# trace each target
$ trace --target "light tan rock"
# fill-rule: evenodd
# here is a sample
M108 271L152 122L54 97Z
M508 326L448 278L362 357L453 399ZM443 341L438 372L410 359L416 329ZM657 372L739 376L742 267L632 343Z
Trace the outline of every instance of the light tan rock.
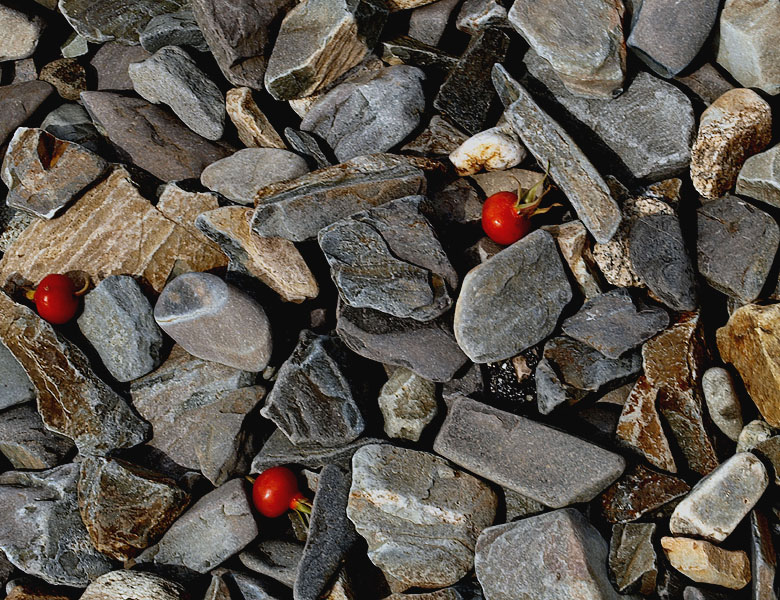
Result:
M416 8L427 5L435 0L389 0L387 4L391 12Z
M24 59L32 55L36 48L42 31L45 25L41 17L31 17L19 11L0 4L0 30L2 34L0 38L0 62Z
M554 236L559 249L571 272L585 297L589 298L599 295L603 291L595 275L599 270L593 264L588 233L581 221L576 220L558 225L545 226L544 228Z
M182 600L187 597L185 590L178 584L149 573L138 571L120 570L107 573L101 576L91 583L81 596L81 600Z
M287 149L286 144L256 103L252 95L251 89L247 87L237 87L228 91L226 95L226 110L231 120L236 127L241 142L248 147L258 147Z
M720 548L706 541L680 537L662 537L661 543L667 558L674 568L696 582L717 585L736 590L741 589L747 585L751 579L750 562L747 555L744 551L731 551Z

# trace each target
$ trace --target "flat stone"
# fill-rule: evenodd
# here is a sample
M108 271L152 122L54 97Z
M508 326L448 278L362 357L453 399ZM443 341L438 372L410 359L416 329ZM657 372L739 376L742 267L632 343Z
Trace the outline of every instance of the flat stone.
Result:
M586 299L592 298L602 293L602 287L599 281L598 269L595 265L591 251L591 242L586 229L580 220L575 220L558 225L552 225L544 226L544 229L553 235L559 250L567 265L580 291Z
M0 451L8 460L14 469L24 469L39 470L51 468L61 463L66 456L73 450L73 443L70 439L46 430L40 416L32 403L13 407L0 413Z
M243 573L233 571L226 574L225 578L233 584L231 588L235 589L242 599L247 600L278 600L279 596L271 593L267 580L263 580Z
M566 195L580 219L597 241L603 243L610 240L620 224L621 212L604 180L565 130L545 113L523 87L516 84L518 99L508 105L504 113L507 121L540 164L548 165L551 178ZM496 65L493 70L494 83L497 78L509 77L501 65Z
M410 587L439 588L457 583L473 566L474 550L479 532L493 522L498 498L487 484L464 472L454 469L443 459L428 453L385 445L370 445L357 450L352 460L353 474L346 515L354 523L358 533L368 541L368 554L371 561L393 580L399 593Z
M37 472L8 471L0 475L0 502L3 506L6 517L0 524L0 548L14 565L28 574L38 577L51 584L85 587L91 580L112 569L111 561L92 547L87 531L78 513L76 488L79 475L79 466L73 462L49 470Z
M3 37L0 41L0 62L19 60L32 56L36 49L45 23L39 16L32 16L3 4L0 8L0 27L4 33Z
M423 171L417 167L412 159L386 154L375 154L356 158L341 164L319 170L290 181L270 185L259 193L256 202L257 206L252 222L252 230L262 237L283 237L292 241L302 241L316 237L320 229L359 211L383 204L391 200L425 192L425 179Z
M98 127L102 129L120 154L127 157L138 166L164 181L198 178L206 166L233 153L229 147L210 142L192 131L166 110L140 99L107 92L84 92L80 98Z
M626 67L626 53L622 23L624 12L623 3L612 0L590 0L586 3L556 2L539 3L528 0L515 0L508 14L509 21L536 53L549 62L566 87L575 95L593 98L613 98L622 92ZM551 21L558 23L557 28L548 27Z
M152 17L162 14L181 10L186 4L184 0L123 0L119 3L106 1L68 0L59 0L58 9L76 32L86 38L89 42L100 43L113 40L130 45L139 44L139 35Z
M686 495L690 490L690 486L682 479L652 470L641 465L637 465L630 469L601 496L602 512L606 520L610 523L625 523L635 521L646 516L650 518L657 512L662 511L676 500Z
M456 20L456 25L457 29L471 35L478 33L480 29L487 27L501 27L507 29L511 28L507 15L507 9L496 0L466 0L461 7Z
M752 156L746 160L739 173L736 184L736 193L742 195L750 197L775 207L780 207L780 143L770 149Z
M741 589L749 583L751 576L749 559L744 551L732 551L723 549L705 541L682 537L662 537L661 543L667 558L672 566L689 578L696 582L716 585L736 590Z
M56 138L78 144L96 153L100 151L102 139L85 109L81 105L74 103L65 103L48 114L41 124L40 129L45 130Z
M180 215L186 216L188 207L193 205L194 199L182 206L168 209L162 201L155 207L139 193L126 170L120 167L114 169L107 178L89 190L58 218L49 221L38 220L25 229L7 250L0 265L0 283L17 274L33 285L48 274L81 271L95 284L108 276L122 274L135 277L158 293L175 268L198 271L214 269L227 264L225 255L192 225L186 226L177 221ZM194 203L200 211L203 203ZM117 222L123 223L118 231Z
M780 20L780 6L769 0L750 1L742 0L727 0L721 12L716 57L717 62L728 70L731 75L745 87L756 87L771 95L780 94L780 32L777 25Z
M608 357L616 359L626 352L638 346L666 327L669 323L668 314L662 308L648 307L640 310L635 306L629 292L624 288L619 288L589 299L575 315L566 319L562 325L564 333L573 338L589 345Z
M374 46L384 25L389 10L385 4L369 0L329 2L325 0L304 0L287 13L283 20L270 57L265 77L265 87L274 98L281 100L304 97L323 89L360 62Z
M631 267L638 277L658 299L675 311L693 311L697 306L696 282L692 264L687 252L678 218L674 215L654 214L639 218L631 226L628 245Z
M395 370L388 380L383 386L379 394L378 403L384 419L384 429L388 437L407 439L414 442L418 441L425 427L436 417L438 410L435 393L435 384L402 367Z
M391 40L382 42L382 60L389 65L407 65L422 68L447 72L457 63L458 58L434 46L424 43L409 36L400 36Z
M139 39L140 44L146 51L153 53L165 46L186 46L201 52L209 52L210 50L196 21L192 10L185 9L174 13L167 13L153 17L140 34Z
M738 438L736 452L745 452L753 449L762 442L772 437L772 429L763 421L759 419L751 421L742 428Z
M457 173L462 176L475 174L483 169L490 171L502 171L516 166L527 156L525 149L514 134L498 127L494 127L476 134L465 141L448 156L455 168Z
M717 343L720 354L725 362L733 364L740 376L752 400L767 423L774 427L780 427L780 305L759 306L750 304L740 308L731 315L727 324L717 330Z
M709 106L720 96L735 87L710 63L705 63L694 71L686 75L682 76L678 75L674 79L685 86L703 102L705 106Z
M303 552L304 545L298 542L283 540L263 540L240 553L238 557L242 564L252 571L272 578L290 588L294 585L298 568Z
M193 357L175 345L170 356L159 369L133 382L130 389L134 406L139 413L152 423L154 435L148 443L151 447L159 449L181 466L199 471L216 486L235 474L244 473L251 455L252 437L247 417L263 399L264 391L262 387L252 385L254 378L252 373Z
M150 545L156 542L185 509L189 503L191 497L172 481L158 474L117 459L89 458L82 462L78 487L79 510L93 545L98 551L120 561L134 557Z
M722 432L733 441L737 441L743 428L743 424L740 401L734 388L733 380L727 370L719 367L713 367L706 370L702 377L702 388L710 417Z
M184 588L179 584L150 573L139 571L119 570L107 573L99 577L88 586L81 598L82 600L185 600L188 596Z
M245 148L230 156L217 161L204 169L200 178L203 185L233 201L246 205L253 204L257 193L267 186L297 178L309 172L308 164L302 157L285 149L273 148Z
M492 362L512 357L549 336L556 327L559 316L572 297L571 286L564 271L561 259L552 237L549 233L538 230L528 235L469 272L464 279L455 309L455 335L459 345L472 361L477 363Z
M413 38L430 45L435 46L439 44L448 24L451 14L459 3L457 0L436 0L436 1L414 9L410 13L408 35Z
M19 210L4 206L0 202L0 226L3 230L0 234L0 251L6 253L8 249L18 238L22 233L33 221L37 219L30 214Z
M307 160L308 163L318 169L329 167L335 163L325 152L324 143L320 141L314 136L306 132L288 127L284 131L285 138L292 149Z
M153 55L137 45L131 46L117 42L107 42L102 44L89 63L96 73L97 85L97 90L133 90L133 84L128 72L130 64L148 59Z
M149 548L138 558L138 562L150 562L152 558L157 565L180 565L201 573L206 573L240 551L258 535L258 525L247 498L248 487L244 479L232 479L204 496L175 521L156 545Z
M73 600L75 596L73 591L61 586L53 586L45 583L37 579L20 577L12 580L5 586L6 590L6 600Z
M79 62L72 58L62 58L53 61L45 65L41 70L39 77L40 80L50 83L55 87L60 97L66 100L75 101L79 100L80 93L87 90L87 77L85 69Z
M771 600L776 597L774 588L777 566L777 557L768 520L765 513L756 509L750 513L750 545L753 597L757 600Z
M82 455L103 454L113 449L131 447L141 443L148 433L148 425L134 414L123 398L97 377L91 369L87 358L78 347L56 333L52 326L24 305L18 304L4 293L0 293L0 338L26 371L35 388L38 410L47 429L73 439ZM40 361L41 356L47 357L46 363Z
M464 178L459 177L441 189L431 193L431 197L422 201L420 207L423 213L431 222L437 231L440 227L445 231L454 224L475 224L481 221L481 217L483 200L476 189Z
M771 138L771 129L772 123L770 106L757 94L750 89L738 88L727 92L710 105L701 115L697 137L691 152L691 177L695 188L703 197L712 199L721 197L735 185L739 172L747 158L767 148Z
M35 399L35 389L25 370L4 343L0 342L0 410L22 404Z
M552 600L557 597L568 597L586 600L617 600L621 597L610 584L607 575L607 544L598 532L578 510L562 509L514 522L487 528L480 534L477 544L475 564L476 574L486 596L492 600L512 600L532 597L541 600Z
M29 81L0 87L0 137L0 145L5 144L18 127L24 124L48 98L55 90L52 85L41 81Z
M773 481L776 485L780 485L780 436L776 435L758 443L751 451L758 456L763 459L765 463L769 465L770 480L774 472Z
M608 558L609 563L610 577L618 591L622 594L639 592L643 595L650 595L655 591L658 572L658 563L653 543L656 527L654 523L630 523L613 525Z
M468 135L439 115L434 115L425 129L415 138L401 148L401 152L418 156L439 157L447 156L468 139Z
M622 457L585 441L537 422L507 413L470 399L460 398L451 404L446 418L434 443L434 450L464 468L553 508L559 508L575 503L589 501L616 479L625 470L625 462Z
M268 119L258 106L252 95L252 90L247 87L237 87L229 90L226 94L226 112L235 126L240 140L246 147L275 148L286 149L286 144Z

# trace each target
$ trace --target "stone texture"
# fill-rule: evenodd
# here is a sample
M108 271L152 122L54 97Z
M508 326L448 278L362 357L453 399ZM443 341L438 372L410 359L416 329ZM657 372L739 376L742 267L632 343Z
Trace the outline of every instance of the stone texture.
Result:
M655 513L664 509L676 500L686 495L690 490L689 485L683 480L673 476L651 470L641 465L637 465L628 471L601 495L602 512L606 520L611 523L623 523L635 521L646 516L651 519Z
M758 443L751 451L764 460L765 464L769 464L770 479L773 471L774 474L773 481L776 485L780 485L780 436L776 435Z
M523 417L515 416L470 399L461 398L454 401L434 443L436 452L475 473L553 508L560 508L575 503L589 501L616 479L624 471L625 465L623 458L590 443Z
M91 583L81 596L81 600L185 600L188 596L184 588L179 584L150 573L139 571L119 570L104 574Z
M30 578L20 578L11 580L6 586L6 600L73 600L74 594L72 591L60 586L53 586L36 579Z
M484 168L488 171L502 171L514 167L524 159L527 153L522 145L513 133L505 131L498 127L493 127L472 136L464 142L449 154L449 159L455 167L457 173L462 176L475 174Z
M139 46L130 46L117 42L107 42L102 44L89 63L96 74L97 84L97 90L133 90L133 84L128 72L130 64L148 59L153 55Z
M741 431L738 438L736 452L744 452L752 450L762 442L772 438L772 430L763 420L753 420L744 426Z
M747 158L765 149L770 144L772 121L770 107L761 97L750 89L738 88L725 93L709 106L701 115L697 137L691 152L691 177L695 188L703 197L713 199L722 196L735 185L739 172Z
M451 468L446 461L432 454L385 445L374 445L361 448L353 457L353 477L346 514L369 544L368 557L393 580L398 592L411 587L438 588L453 584L463 577L473 566L475 545L479 532L493 522L497 504L496 495L486 484L464 472Z
M472 35L476 34L480 29L491 26L495 27L510 28L506 9L496 0L467 0L463 4L458 14L456 22L456 26L459 30Z
M226 111L237 130L238 135L242 143L248 147L273 148L286 149L286 144L268 119L258 106L252 95L252 90L247 87L237 87L229 90L226 94Z
M78 144L94 152L99 152L102 144L102 139L85 109L81 105L74 103L67 103L60 106L48 114L41 124L40 129L45 130L56 138Z
M190 499L189 495L172 481L158 474L117 459L89 458L81 463L78 487L78 501L81 518L89 533L92 544L97 550L117 560L126 560L134 557L150 545L156 542L185 509Z
M458 59L454 56L434 46L426 44L409 36L400 36L391 40L382 42L382 60L390 65L407 65L424 69L426 68L443 71L448 71L454 66Z
M733 364L740 376L751 398L768 424L774 427L780 427L780 304L760 306L750 304L740 308L732 314L727 324L717 330L717 343L720 354L724 361Z
M777 558L768 519L764 513L758 510L753 510L750 515L750 551L752 582L752 592L754 600L773 600L777 598L774 587L777 565Z
M638 592L644 595L650 595L655 591L658 572L658 564L653 543L656 527L654 523L630 523L628 524L617 524L613 526L608 557L611 581L615 584L616 589L622 594Z
M4 343L0 342L0 410L28 402L35 399L35 390L25 370L16 358L9 350Z
M436 1L412 10L409 20L409 28L408 32L409 36L422 42L434 46L438 45L444 33L450 18L451 14L459 2L452 0L436 0Z
M578 510L562 509L510 523L487 528L479 535L475 563L476 575L487 597L493 600L513 600L524 598L552 599L558 597L576 598L584 600L617 600L622 597L614 590L607 577L607 544L598 532Z
M720 96L735 87L710 63L704 63L701 67L684 76L677 75L674 79L685 86L703 102L705 106L709 106Z
M780 207L780 143L770 149L752 156L746 160L739 173L736 184L736 193L742 195L750 197L775 207Z
M416 165L414 160L387 154L378 154L359 157L338 165L318 170L288 182L274 184L261 191L256 199L257 208L252 220L252 230L262 237L283 237L296 242L314 238L320 229L350 215L394 199L425 192L425 180L423 172Z
M378 403L384 419L384 430L388 437L406 439L417 443L426 426L436 417L438 410L435 393L435 384L402 367L395 370L388 380L383 386L379 394Z
M557 225L544 226L544 228L554 236L560 252L567 264L571 273L581 292L586 299L592 298L601 294L602 288L599 282L600 278L591 253L591 242L586 229L580 220L576 220Z
M53 61L45 65L41 70L39 77L40 80L50 83L55 87L60 97L66 100L75 101L79 100L80 93L87 90L87 75L85 69L79 62L72 58L62 58Z
M11 562L26 573L40 578L51 584L84 587L93 579L111 569L112 565L109 559L95 550L90 543L87 531L78 513L76 488L79 475L78 464L70 463L49 470L38 472L7 471L0 476L0 503L4 508L5 519L0 522L0 548Z
M52 327L27 307L16 303L4 293L0 293L0 340L20 362L35 387L38 409L47 428L73 439L82 454L102 454L114 449L134 446L142 442L148 431L147 425L133 413L124 400L93 373L87 358L78 347L58 335Z
M470 271L464 279L455 309L455 335L459 345L472 361L477 363L492 362L512 357L549 336L556 327L559 316L572 297L572 291L552 236L545 231L535 231Z
M188 128L166 110L139 98L127 97L115 93L90 91L82 94L82 101L99 129L103 130L120 155L164 181L170 181L199 177L203 169L210 164L232 153L229 147L209 142Z
M624 8L622 3L611 0L590 0L586 3L564 2L550 2L540 3L529 0L516 0L508 14L510 23L523 37L534 51L550 63L559 77L571 92L582 97L601 98L611 98L622 92L626 66L626 51L622 26ZM559 24L555 28L548 27L551 20Z
M32 56L36 49L45 23L40 17L28 15L9 6L1 5L0 10L0 27L4 33L3 37L0 41L0 62L20 60Z
M177 46L165 46L144 61L130 64L128 71L135 91L145 99L155 104L167 104L186 126L196 133L210 140L217 140L223 136L226 112L224 96L215 83L209 79L186 52Z
M681 537L662 537L661 543L667 558L673 567L694 581L716 585L736 590L741 589L749 583L751 576L749 559L744 551L732 551L723 549L704 541Z
M421 156L440 157L447 156L468 139L468 135L439 115L434 115L425 129L415 138L400 149L403 153Z
M147 24L139 36L139 42L146 51L153 53L165 46L186 46L201 52L209 52L209 47L199 29L192 10L186 9L172 13L167 13L153 17Z
M303 552L304 545L296 541L276 540L263 540L240 553L238 557L243 565L252 571L272 578L290 588L294 585L298 568Z
M76 32L86 38L89 42L100 43L113 40L129 45L138 44L140 33L152 17L169 12L175 12L183 8L185 4L184 0L123 0L116 2L77 0L59 0L58 5L59 10Z
M300 155L304 157L310 165L318 169L326 168L334 164L335 161L326 156L323 147L325 145L312 135L306 132L287 127L284 131L285 138L292 149Z
M232 589L236 590L240 597L246 600L277 600L278 596L271 593L267 580L263 580L243 573L233 571L226 574L225 578L233 584Z
M733 380L727 370L719 367L708 368L702 376L702 388L710 417L722 432L733 441L737 441L743 428L743 424L740 401L734 388Z
M0 451L8 460L14 469L23 469L40 470L54 467L61 462L73 449L73 444L70 439L51 432L45 429L41 417L32 404L13 407L0 413Z
M0 145L5 144L17 128L26 122L55 90L53 86L45 82L39 81L29 81L0 87L0 136Z

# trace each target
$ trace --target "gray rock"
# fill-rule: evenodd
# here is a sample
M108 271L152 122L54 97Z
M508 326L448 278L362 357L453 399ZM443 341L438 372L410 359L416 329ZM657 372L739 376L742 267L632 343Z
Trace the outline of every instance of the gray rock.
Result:
M549 336L556 327L559 316L572 297L572 291L553 237L547 232L536 230L470 271L464 279L455 309L454 332L459 345L472 361L477 363L492 362L512 357Z
M168 283L158 299L154 309L154 317L158 325L187 351L197 357L247 371L259 372L265 368L271 356L272 342L269 321L261 305L245 293L216 276L208 273L184 273Z
M775 485L780 485L780 436L776 435L766 440L762 441L755 446L751 451L764 460L765 464L770 465L770 477L773 470L774 476L773 481Z
M46 430L40 416L32 404L13 407L0 413L0 450L15 469L23 469L40 470L54 467L62 461L74 448L73 443L70 439Z
M407 439L414 442L418 441L424 429L435 417L438 411L435 392L435 384L404 368L400 367L396 369L382 388L379 395L378 403L384 419L384 430L388 437Z
M769 483L767 472L762 462L752 454L745 452L736 454L701 479L685 498L678 504L673 513L669 524L670 530L675 535L697 536L717 543L726 539L758 501L766 489Z
M0 145L5 144L16 129L30 118L40 106L56 90L51 84L40 81L29 81L0 87Z
M252 228L258 235L266 237L282 237L295 241L303 241L316 237L319 230L328 225L355 213L401 197L424 193L426 184L423 171L417 167L413 159L387 154L378 154L359 157L338 165L318 170L288 182L271 185L256 199L257 207L252 220Z
M140 571L118 570L102 575L90 583L79 600L151 600L186 600L188 595L183 586L175 582L163 578L153 574Z
M261 414L275 423L294 445L333 447L354 441L364 431L365 423L344 373L345 349L338 338L326 336L318 336L305 329L300 336L298 344L291 355L279 369L276 382L267 398Z
M0 410L28 402L35 399L35 392L31 381L26 372L14 356L2 342L0 342Z
M445 460L428 453L385 445L372 445L358 450L353 458L353 475L347 513L359 533L368 542L370 559L393 581L395 591L403 591L409 587L438 588L453 584L463 577L473 566L474 548L479 531L491 524L495 516L497 497L487 484L464 472L451 468Z
M402 36L382 42L382 60L390 65L407 65L424 69L429 69L446 72L450 70L457 62L458 58L434 46L426 44L408 36Z
M147 51L153 53L165 46L186 46L201 52L208 52L209 48L198 26L193 13L189 8L176 12L159 15L152 18L140 34L139 39L141 46Z
M233 201L243 204L253 205L258 191L269 185L299 177L309 172L307 162L298 155L284 149L272 148L245 148L230 156L217 161L204 169L200 178L203 185Z
M711 367L703 374L701 383L709 414L713 421L723 433L733 441L737 441L743 428L743 423L740 403L730 374L726 369L719 367Z
M182 566L204 574L213 569L248 545L258 534L258 526L247 495L248 487L244 479L232 479L201 498L170 527L159 542L140 555L137 562L149 562L153 559L156 564Z
M96 73L97 85L97 90L133 90L133 83L128 73L129 65L149 58L153 55L137 45L131 46L117 42L108 42L101 45L89 63Z
M40 129L44 130L61 140L66 140L81 145L95 153L99 152L101 137L94 125L87 112L80 104L68 103L60 106L48 114L41 124Z
M697 212L697 240L698 270L712 287L745 303L755 300L759 295L766 281L780 245L780 228L773 217L748 203L732 196L728 196L705 204Z
M580 600L618 600L625 597L618 594L607 579L607 544L597 531L578 510L562 509L515 522L487 528L480 534L477 544L475 567L477 577L487 597L491 600L517 600L521 598L534 598L540 600L554 600L558 598L576 598Z
M515 0L508 15L510 22L536 53L549 62L568 89L578 96L594 98L610 98L622 93L626 67L626 54L622 24L624 9L622 2L611 0L591 0L580 3L548 1L543 3L526 0ZM556 27L549 27L550 22L558 23Z
M594 348L609 358L616 359L627 351L632 349L667 327L669 320L668 314L663 309L652 307L637 309L627 289L619 288L588 299L575 315L564 320L562 328L567 335Z
M453 402L434 444L435 451L470 471L553 508L559 508L575 503L589 501L616 479L625 470L625 460L620 456L563 432L525 418L507 413L470 399L462 398Z
M449 21L451 14L459 2L456 0L438 0L427 5L418 7L410 12L408 35L413 38L427 44L434 46L438 45L444 33Z
M4 552L0 549L0 587L5 588L6 584L14 573L16 568L7 558Z
M682 84L694 94L699 97L705 106L709 106L719 97L735 87L710 63L706 63L686 76L676 76L675 80Z
M750 451L762 442L772 438L772 429L763 420L753 420L744 426L741 431L738 438L736 452L743 452Z
M238 557L243 565L254 572L270 577L290 588L294 585L300 561L303 554L304 545L298 542L282 540L263 540L240 553Z
M456 24L457 29L471 35L478 33L482 28L489 27L497 27L510 28L511 26L508 20L507 11L497 0L466 0L461 7L457 17Z
M447 156L468 139L468 135L439 115L434 115L425 129L414 139L401 148L402 152L418 156L441 157Z
M92 547L85 527L78 513L76 486L79 476L79 465L70 463L49 470L38 472L7 471L0 476L0 503L4 508L5 519L0 522L0 548L12 563L26 573L40 578L51 584L84 587L94 578L113 569L111 561Z
M3 32L3 36L0 40L0 62L20 60L32 56L35 51L42 32L46 24L40 17L28 15L9 6L0 5L0 28Z
M269 591L269 586L261 579L237 572L230 572L225 577L232 582L243 600L279 600L279 597Z
M131 276L108 276L84 297L84 309L77 321L80 330L97 351L104 365L117 380L123 382L130 381L148 373L160 365L162 360L160 353L163 342L163 334L155 322L151 305L139 286Z
M610 574L610 578L618 591L622 594L639 592L643 595L650 595L655 591L658 572L658 563L653 543L656 527L655 523L629 523L613 525L608 558Z
M676 216L662 214L645 216L637 220L631 228L629 240L629 254L632 268L640 279L658 299L675 311L688 311L696 309L697 301L694 271L687 253L679 222Z
M99 43L115 40L130 45L138 44L140 33L154 16L179 11L186 5L186 0L122 0L118 2L103 0L59 0L58 5L59 10L74 30L90 42Z
M712 591L709 587L706 591L693 586L686 586L683 590L682 600L728 600L728 593L717 591ZM679 588L688 580L679 576L679 581L672 585L669 591L675 594L679 597ZM662 596L658 595L664 600L670 600L674 595L667 595Z
M540 164L548 165L551 178L566 195L580 219L597 241L603 243L610 240L620 224L621 212L604 180L565 130L542 110L524 88L515 82L513 89L519 98L509 104L505 101L506 109L504 114L509 124ZM493 69L494 82L510 78L503 67L497 64ZM524 0L516 0L516 5Z
M324 145L320 142L312 135L306 132L287 127L284 131L285 138L292 149L304 157L318 169L329 167L335 162L326 155L323 149Z
M366 74L338 85L318 99L309 110L300 125L301 130L312 132L325 140L333 150L337 159L342 162L361 155L389 150L409 135L419 124L421 115L425 108L425 100L421 81L426 78L424 72L413 66L399 65Z
M214 82L210 80L193 59L182 49L176 46L164 46L146 60L129 65L128 72L136 92L147 100L155 104L164 103L194 132L210 140L217 140L223 136L226 113L224 96Z
M774 585L777 567L777 557L769 522L764 512L757 509L751 512L750 519L750 546L753 596L754 600L773 600L777 598Z
M506 516L507 522L541 513L547 511L547 507L540 503L508 488L503 488L505 504Z
M776 207L780 207L780 143L770 149L750 157L745 162L739 173L736 185L736 193L750 197Z

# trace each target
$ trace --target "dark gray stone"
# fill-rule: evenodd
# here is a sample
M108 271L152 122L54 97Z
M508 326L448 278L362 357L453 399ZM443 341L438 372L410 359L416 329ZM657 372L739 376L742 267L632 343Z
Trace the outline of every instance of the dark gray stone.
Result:
M0 450L15 469L23 469L40 470L54 467L62 461L74 448L72 440L52 432L46 429L38 412L32 404L13 407L0 413Z
M332 165L333 161L326 156L320 143L314 136L306 132L287 127L284 131L284 135L290 147L295 151L307 158L314 168L321 169Z
M14 356L2 342L0 342L0 410L27 402L35 399L35 395L34 388L26 372Z
M230 572L225 577L232 582L243 600L279 600L278 596L271 593L266 583L258 578L237 572Z
M117 42L103 43L90 62L90 64L96 73L98 90L133 90L133 84L128 72L130 64L148 59L153 55L139 46L130 46Z
M434 115L426 128L414 139L401 148L402 152L419 156L434 157L446 157L468 139L468 135L439 115Z
M447 72L457 63L458 58L447 53L434 46L428 45L410 36L401 36L391 40L382 42L382 60L391 65L407 65L424 69L432 69Z
M87 112L81 105L72 103L62 105L48 114L41 124L40 128L52 134L57 138L78 144L96 153L100 151L100 145L101 137Z
M780 143L766 151L749 157L745 162L739 173L736 185L736 193L750 197L776 207L780 207Z
M298 568L303 552L304 545L298 542L283 540L262 540L239 554L238 558L245 567L255 572L272 578L290 588L294 585Z
M777 567L777 555L769 522L765 513L758 509L754 509L750 515L750 552L752 576L752 599L757 600L776 600L778 596L775 591L775 582Z
M180 11L156 16L151 19L141 33L139 39L141 46L149 52L153 53L165 46L186 46L201 52L206 52L210 50L196 21L192 10L185 9Z
M179 11L187 4L185 0L59 0L58 9L75 31L90 42L99 43L115 40L128 45L138 44L140 33L154 16Z
M647 285L653 295L675 311L693 311L697 305L696 283L693 268L687 253L678 218L673 215L658 214L641 217L632 226L629 239L629 253L632 266L640 280Z
M458 0L438 0L411 10L408 32L409 36L424 43L434 46L438 45L447 27L452 12L459 3Z
M474 36L482 29L488 27L498 27L511 29L511 25L509 22L506 8L496 0L466 0L462 5L456 21L456 26L459 30Z
M780 228L772 216L732 195L705 204L697 212L698 235L697 240L698 269L710 285L721 292L737 298L744 303L749 303L758 297L774 262L780 242Z
M6 143L17 128L25 123L55 90L51 84L41 81L29 81L0 87L0 146Z
M630 523L613 525L608 558L610 574L610 578L620 594L626 594L639 592L643 595L650 595L655 591L658 572L658 563L653 541L657 525L653 523Z
M711 63L705 63L700 67L687 75L675 77L675 80L682 84L702 101L706 107L712 104L715 100L734 87Z

